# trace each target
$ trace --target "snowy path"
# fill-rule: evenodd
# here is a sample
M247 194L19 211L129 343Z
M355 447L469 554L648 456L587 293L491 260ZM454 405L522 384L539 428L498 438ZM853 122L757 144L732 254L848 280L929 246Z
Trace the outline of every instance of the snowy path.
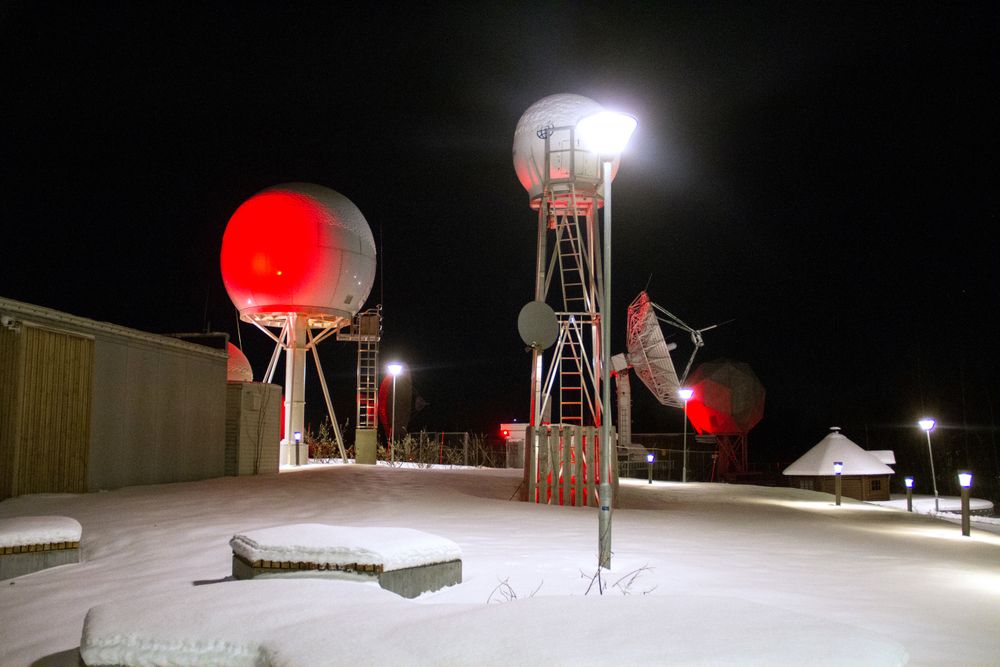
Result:
M603 598L582 598L596 563L597 521L593 510L534 506L509 501L521 477L517 470L419 470L333 466L258 478L231 478L82 495L27 496L0 503L0 517L64 514L83 524L82 562L0 583L0 665L74 664L85 614L94 604L159 595L172 599L192 591L221 590L230 571L229 539L237 532L288 523L315 522L343 525L411 526L455 541L463 550L464 583L411 601L381 598L370 607L345 600L327 611L320 629L269 647L274 664L355 664L361 655L371 664L497 664L622 662L672 664L846 664L988 665L1000 662L1000 536L977 530L964 539L952 523L851 501L835 508L831 496L790 489L703 484L622 482L622 508L615 513L613 579L645 566L625 598L619 591ZM500 605L485 605L500 580L506 580L519 599ZM581 637L597 633L597 620L611 622L609 640L579 648ZM289 604L277 595L261 601L260 617L268 617L268 604Z

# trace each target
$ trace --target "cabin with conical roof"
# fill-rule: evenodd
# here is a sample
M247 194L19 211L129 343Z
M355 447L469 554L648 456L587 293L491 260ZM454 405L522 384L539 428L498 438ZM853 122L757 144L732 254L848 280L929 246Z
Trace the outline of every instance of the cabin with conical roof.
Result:
M835 482L834 463L842 462L842 495L862 501L879 500L889 500L889 481L894 472L883 460L893 460L889 451L868 452L842 434L838 427L833 427L828 435L783 471L784 475L789 477L790 485L794 487L835 494Z

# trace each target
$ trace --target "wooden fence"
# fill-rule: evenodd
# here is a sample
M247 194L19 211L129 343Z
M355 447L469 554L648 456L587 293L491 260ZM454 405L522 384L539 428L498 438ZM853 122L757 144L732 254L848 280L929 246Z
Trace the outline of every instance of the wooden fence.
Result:
M528 501L540 504L553 504L579 506L598 506L600 480L600 463L599 428L555 424L527 428L525 438L525 485ZM617 456L612 454L612 474L613 496L617 499L618 473ZM612 452L616 451L617 436L612 429Z

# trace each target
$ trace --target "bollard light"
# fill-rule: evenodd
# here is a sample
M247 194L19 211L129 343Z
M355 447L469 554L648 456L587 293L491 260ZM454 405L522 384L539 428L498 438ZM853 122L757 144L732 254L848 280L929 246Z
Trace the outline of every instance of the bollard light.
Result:
M913 488L914 482L914 478L910 476L904 478L904 483L906 487L906 488L911 489Z
M912 501L912 495L913 491L914 479L911 475L904 478L904 483L906 488L907 504L907 512L913 512Z
M960 472L958 475L959 482L961 489L961 518L962 532L963 536L970 536L970 489L972 481L972 474L969 472Z
M648 483L652 485L652 465L654 461L654 454L650 452L646 454L648 477Z
M842 483L843 462L839 461L833 462L833 467L835 478L835 487L836 505L841 506Z

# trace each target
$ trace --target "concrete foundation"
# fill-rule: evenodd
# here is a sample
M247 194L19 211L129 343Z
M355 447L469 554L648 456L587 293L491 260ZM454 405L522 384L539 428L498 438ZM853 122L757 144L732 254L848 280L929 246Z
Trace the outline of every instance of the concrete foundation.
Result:
M31 545L20 548L22 553L4 553L11 548L0 549L0 580L10 579L60 565L76 563L80 562L79 546L64 548L53 548L54 545Z
M282 441L280 445L280 465L306 465L309 463L308 456L308 444L304 442L296 444Z
M323 566L313 563L273 563L268 566L258 563L250 563L240 557L234 555L232 561L232 574L235 579L243 580L261 577L274 578L330 578L363 581L377 581L380 587L406 598L414 598L426 592L432 592L451 585L462 583L462 560L456 560L388 571L380 571L380 566L369 566L370 569L354 569L350 566Z
M358 429L355 433L355 463L360 464L375 465L377 460L377 430L373 429Z

